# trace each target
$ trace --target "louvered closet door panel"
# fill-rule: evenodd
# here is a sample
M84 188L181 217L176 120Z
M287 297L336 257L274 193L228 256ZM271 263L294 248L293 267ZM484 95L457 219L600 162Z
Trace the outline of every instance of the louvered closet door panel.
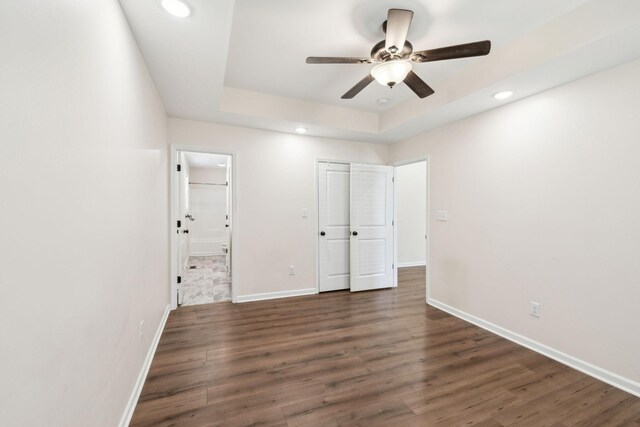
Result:
M350 242L350 268L351 274L350 287L351 291L358 291L393 287L393 168L388 166L356 164L351 164L350 183L350 226L351 231Z

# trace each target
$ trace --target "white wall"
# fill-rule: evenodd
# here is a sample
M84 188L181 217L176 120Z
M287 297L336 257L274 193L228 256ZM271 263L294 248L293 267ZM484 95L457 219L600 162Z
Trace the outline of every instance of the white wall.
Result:
M427 194L426 179L426 161L422 161L400 166L395 168L395 191L397 212L395 225L397 230L397 259L399 267L424 265L426 261L426 199Z
M430 242L431 298L636 382L640 382L640 341L638 337L638 319L640 248L640 119L640 61L636 61L441 128L393 146L390 155L394 161L413 158L426 152L431 154ZM529 315L529 301L540 302L542 316L537 319ZM435 210L448 210L448 222L434 221Z
M191 184L189 189L190 195L190 213L194 216L194 221L185 220L185 226L189 228L190 244L190 256L199 256L224 255L223 246L226 242L226 220L227 210L226 206L227 198L227 187L223 185L205 185Z
M9 426L115 426L122 415L168 301L166 120L164 110L116 0L76 1L3 1L0 17L0 157L3 162L0 172L0 219L4 225L0 242L0 343L0 423ZM139 321L145 320L145 338L138 341Z
M200 168L190 167L190 182L204 183L225 184L226 180L226 168Z
M227 198L226 175L226 167L219 167L201 168L189 167L189 183L196 183L217 184L219 185L200 185L194 184L189 186L190 198L189 212L196 218L194 222L186 220L185 224L189 229L190 242L189 255L195 256L224 255L222 245L227 242L226 233Z
M234 243L233 256L237 267L235 281L238 296L316 288L317 220L316 158L386 164L388 146L280 133L169 118L169 139L171 143L189 146L203 146L228 151L235 151L237 155L237 180L234 184L237 200L234 215L234 225L237 239ZM289 276L289 265L295 265L297 273L293 276ZM308 208L309 218L302 218L302 208Z

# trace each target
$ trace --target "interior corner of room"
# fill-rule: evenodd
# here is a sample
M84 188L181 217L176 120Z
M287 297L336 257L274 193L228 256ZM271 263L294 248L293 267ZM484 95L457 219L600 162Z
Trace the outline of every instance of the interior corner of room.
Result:
M115 0L36 2L8 0L0 16L0 131L2 222L0 288L6 300L0 313L0 425L22 426L255 425L634 425L640 422L640 340L638 334L640 239L640 2L629 0L454 1L301 2L296 0Z

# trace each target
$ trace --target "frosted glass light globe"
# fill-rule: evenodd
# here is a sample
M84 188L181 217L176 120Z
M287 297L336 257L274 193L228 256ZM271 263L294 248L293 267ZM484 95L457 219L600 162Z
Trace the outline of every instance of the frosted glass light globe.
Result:
M375 80L382 85L391 87L403 81L412 69L411 62L395 60L376 65L371 71L371 75L375 78Z

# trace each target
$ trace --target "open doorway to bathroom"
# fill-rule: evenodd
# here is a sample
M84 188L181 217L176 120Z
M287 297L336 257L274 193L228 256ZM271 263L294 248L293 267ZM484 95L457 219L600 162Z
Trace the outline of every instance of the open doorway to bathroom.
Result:
M176 275L175 292L176 306L188 306L232 301L233 290L232 281L233 246L232 242L233 228L233 156L229 154L184 150L176 150L175 155L176 170L175 189L172 205L175 215L173 247Z
M395 207L396 259L398 283L404 278L426 280L427 249L428 175L426 158L395 164L395 183L394 187L395 195Z

